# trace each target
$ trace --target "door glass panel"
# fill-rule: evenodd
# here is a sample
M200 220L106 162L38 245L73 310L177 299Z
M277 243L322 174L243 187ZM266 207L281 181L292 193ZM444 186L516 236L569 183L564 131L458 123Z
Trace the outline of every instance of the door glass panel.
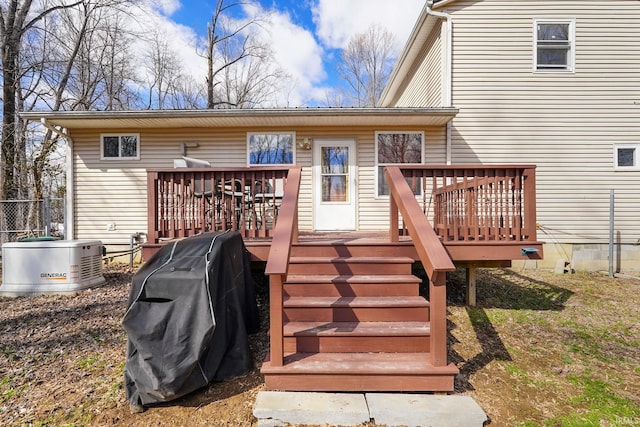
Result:
M348 202L348 173L349 165L348 161L349 157L349 147L339 147L325 146L321 148L322 200L324 202Z

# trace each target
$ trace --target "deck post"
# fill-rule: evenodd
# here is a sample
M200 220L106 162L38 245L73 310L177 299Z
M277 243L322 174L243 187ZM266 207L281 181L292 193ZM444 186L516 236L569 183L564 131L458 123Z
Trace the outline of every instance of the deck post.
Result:
M291 242L294 243L298 243L299 241L299 235L298 214L298 209L296 204L296 208L294 213L293 222L293 226Z
M389 237L391 242L399 242L399 223L398 206L394 196L393 197L393 193L389 198L390 212L390 225L389 230L390 234Z
M477 279L476 272L476 267L466 267L466 284L467 290L466 294L467 304L470 307L475 307L477 302L476 299L476 283Z
M147 239L149 242L156 243L159 237L158 226L158 192L157 188L158 184L158 176L157 172L147 172L147 207Z
M439 274L435 280L430 280L429 298L430 302L430 312L429 316L430 320L431 340L430 348L431 362L433 366L447 366L447 326L446 283L446 274Z
M270 291L270 362L272 366L283 366L283 360L284 356L283 351L283 279L281 275L277 274L269 275Z
M536 195L536 175L535 166L524 170L523 176L524 182L524 196L525 200L524 207L524 215L525 221L523 233L527 239L533 241L537 240Z

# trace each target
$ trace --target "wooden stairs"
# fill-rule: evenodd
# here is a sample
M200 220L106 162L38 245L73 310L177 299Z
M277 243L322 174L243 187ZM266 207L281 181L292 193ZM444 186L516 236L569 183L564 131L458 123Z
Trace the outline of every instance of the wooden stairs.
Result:
M283 356L282 366L267 359L262 368L267 390L312 391L453 391L453 377L459 372L453 364L432 365L431 345L430 304L419 292L420 279L412 274L413 259L404 255L401 246L390 244L357 243L346 241L294 243L287 276L282 286Z

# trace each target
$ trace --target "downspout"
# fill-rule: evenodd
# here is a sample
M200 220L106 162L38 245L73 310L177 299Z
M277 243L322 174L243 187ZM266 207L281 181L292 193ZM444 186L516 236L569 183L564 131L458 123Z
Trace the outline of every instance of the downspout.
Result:
M66 133L66 129L61 129L47 122L46 118L42 117L40 121L45 128L62 137L67 142L65 150L65 169L67 170L66 179L65 204L65 209L64 240L74 240L74 188L75 182L74 177L73 146L73 139Z
M453 40L452 36L453 24L452 19L450 14L443 12L432 11L433 0L428 0L426 4L427 15L428 14L445 20L444 33L444 43L443 62L445 65L442 70L442 102L445 107L452 107L452 54ZM452 125L450 120L446 126L446 165L452 164Z

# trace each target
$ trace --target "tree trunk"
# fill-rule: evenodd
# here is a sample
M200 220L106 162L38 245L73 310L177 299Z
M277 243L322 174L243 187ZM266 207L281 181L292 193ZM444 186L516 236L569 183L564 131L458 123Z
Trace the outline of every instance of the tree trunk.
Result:
M17 200L18 192L18 188L15 181L15 171L16 149L15 136L16 126L16 107L15 103L16 71L15 65L16 63L17 52L11 40L6 40L3 51L3 109L2 142L0 159L2 177L2 185L0 193L0 199L8 201L3 204L4 230L16 230L16 213L17 203L10 200ZM10 232L6 237L10 241L14 240L14 233Z

